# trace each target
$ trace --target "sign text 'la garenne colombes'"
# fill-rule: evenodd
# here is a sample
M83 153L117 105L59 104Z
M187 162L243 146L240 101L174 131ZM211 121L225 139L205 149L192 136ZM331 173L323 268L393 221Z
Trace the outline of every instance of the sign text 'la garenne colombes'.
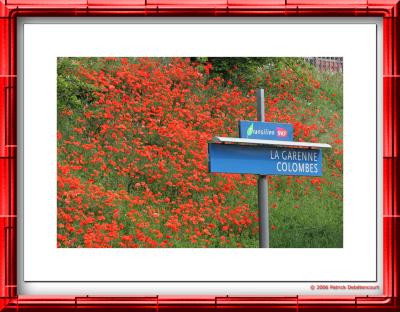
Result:
M210 172L230 173L241 173L267 175L287 175L310 176L322 176L322 151L319 149L291 148L264 146L257 145L255 146L245 146L233 144L221 144L209 143L209 168Z

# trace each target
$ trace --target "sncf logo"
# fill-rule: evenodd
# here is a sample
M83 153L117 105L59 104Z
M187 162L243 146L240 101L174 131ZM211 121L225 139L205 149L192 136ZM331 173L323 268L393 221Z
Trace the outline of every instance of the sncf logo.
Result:
M287 130L283 128L277 127L277 136L280 137L286 137L288 136L288 132Z

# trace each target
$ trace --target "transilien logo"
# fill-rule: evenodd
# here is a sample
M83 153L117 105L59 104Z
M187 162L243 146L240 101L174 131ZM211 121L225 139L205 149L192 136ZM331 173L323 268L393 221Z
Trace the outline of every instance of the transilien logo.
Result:
M247 138L251 136L253 134L254 130L254 123L253 123L248 127L247 132Z

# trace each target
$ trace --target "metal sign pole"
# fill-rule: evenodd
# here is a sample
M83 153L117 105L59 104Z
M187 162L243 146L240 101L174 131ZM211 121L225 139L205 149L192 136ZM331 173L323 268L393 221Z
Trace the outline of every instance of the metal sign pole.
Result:
M269 225L268 202L268 181L266 175L259 175L258 180L258 196L259 218L259 248L269 248ZM257 99L257 120L260 121L265 122L265 114L264 93L264 89L257 89L256 95Z

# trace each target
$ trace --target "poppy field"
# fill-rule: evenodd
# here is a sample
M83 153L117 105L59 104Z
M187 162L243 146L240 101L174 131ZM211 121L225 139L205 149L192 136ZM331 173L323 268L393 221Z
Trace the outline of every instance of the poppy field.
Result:
M323 177L269 176L270 248L343 248L343 74L338 72L320 71L301 59L293 58L111 58L71 58L57 59L57 248L192 248L203 247L216 248L258 247L257 176L242 174L211 174L208 170L208 144L214 136L238 137L238 120L257 120L255 89L265 88L266 121L294 124L294 141L320 142L330 144L332 148L323 152Z

